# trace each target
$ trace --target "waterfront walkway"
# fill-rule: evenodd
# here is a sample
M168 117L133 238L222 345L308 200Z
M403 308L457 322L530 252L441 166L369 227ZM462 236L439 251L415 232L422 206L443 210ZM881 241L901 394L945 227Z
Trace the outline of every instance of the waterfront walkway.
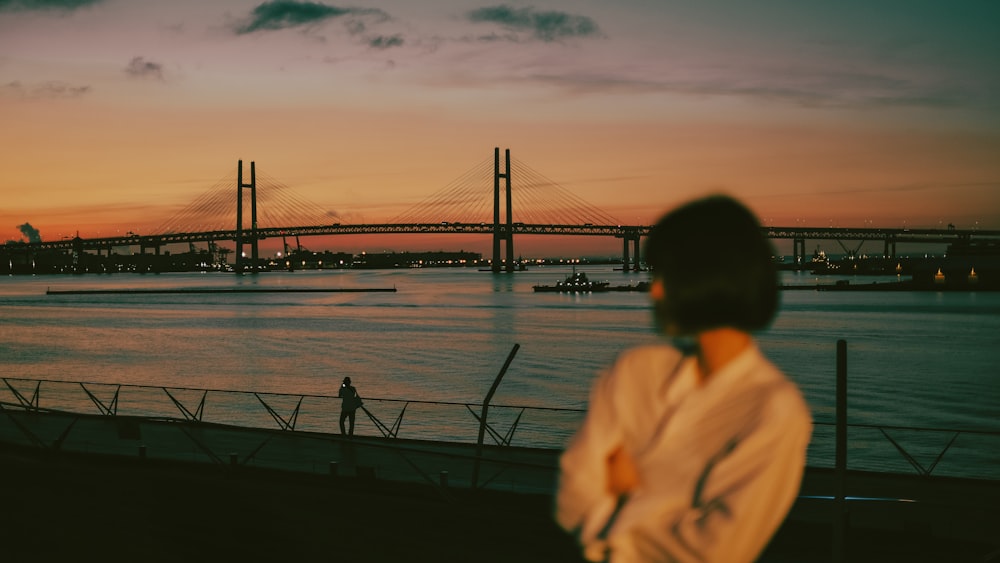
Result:
M0 512L0 559L7 561L53 561L101 559L107 561L579 561L575 547L551 520L558 450L449 443L257 429L163 419L29 411L0 404L0 474L5 508ZM792 512L761 560L766 562L859 561L1000 561L1000 482L852 472L842 482L832 470L809 469ZM834 498L842 486L847 499L840 505Z

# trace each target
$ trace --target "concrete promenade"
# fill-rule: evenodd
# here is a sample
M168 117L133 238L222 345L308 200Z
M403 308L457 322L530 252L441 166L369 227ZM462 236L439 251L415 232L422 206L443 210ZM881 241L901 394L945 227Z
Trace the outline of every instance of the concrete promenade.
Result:
M3 508L0 512L0 561L221 561L580 561L574 544L551 520L558 450L448 443L256 429L134 417L30 412L4 404L0 410L0 473ZM809 469L793 511L761 559L766 562L859 561L1000 561L1000 482L849 472L842 483L833 470ZM833 498L842 486L848 500L839 505Z

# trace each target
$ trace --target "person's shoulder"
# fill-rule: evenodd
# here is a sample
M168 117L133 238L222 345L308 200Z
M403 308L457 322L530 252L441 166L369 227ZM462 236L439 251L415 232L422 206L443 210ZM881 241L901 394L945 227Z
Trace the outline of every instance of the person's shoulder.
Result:
M659 411L658 403L665 389L673 384L684 358L678 350L665 343L649 343L631 347L620 352L611 367L606 370L592 392L592 400L604 401L612 405L620 424L636 428L648 422L648 418L651 414Z
M611 370L611 375L616 378L627 378L642 377L651 373L664 373L671 372L684 359L682 354L675 348L663 343L650 343L633 347L622 351L616 359Z

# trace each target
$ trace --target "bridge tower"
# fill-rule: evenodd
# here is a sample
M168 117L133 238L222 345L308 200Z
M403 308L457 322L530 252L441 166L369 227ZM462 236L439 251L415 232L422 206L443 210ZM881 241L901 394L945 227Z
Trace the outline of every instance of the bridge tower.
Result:
M510 150L505 148L505 171L500 173L500 157L499 148L495 146L494 201L493 245L492 272L497 273L501 271L501 261L500 254L501 240L506 241L506 272L514 272L514 254L513 245L511 180L510 171ZM505 179L506 202L505 224L501 224L500 211L500 179Z
M243 162L239 159L238 166L237 212L236 239L236 272L241 273L246 269L246 260L243 254L244 235L243 226L243 189L249 188L251 195L251 228L249 236L249 241L251 248L251 263L252 271L256 274L259 259L257 207L255 173L255 162L251 161L250 166L250 184L243 184Z

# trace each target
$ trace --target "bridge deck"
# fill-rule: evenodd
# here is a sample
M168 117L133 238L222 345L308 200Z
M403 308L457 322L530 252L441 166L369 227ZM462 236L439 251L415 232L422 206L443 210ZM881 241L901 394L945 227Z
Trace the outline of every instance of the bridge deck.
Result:
M354 224L313 225L259 228L254 231L221 230L190 232L173 232L139 236L134 234L113 237L71 238L51 241L23 243L23 248L35 250L101 250L112 247L134 246L144 250L171 244L204 242L235 241L241 237L246 241L295 236L322 236L380 234L471 234L493 235L497 231L514 235L603 236L634 240L648 235L651 225L549 224L514 223L495 226L491 223L438 222L440 223ZM824 227L762 227L764 234L772 239L881 241L900 243L948 244L967 240L995 241L1000 238L1000 230L964 229L924 229Z

